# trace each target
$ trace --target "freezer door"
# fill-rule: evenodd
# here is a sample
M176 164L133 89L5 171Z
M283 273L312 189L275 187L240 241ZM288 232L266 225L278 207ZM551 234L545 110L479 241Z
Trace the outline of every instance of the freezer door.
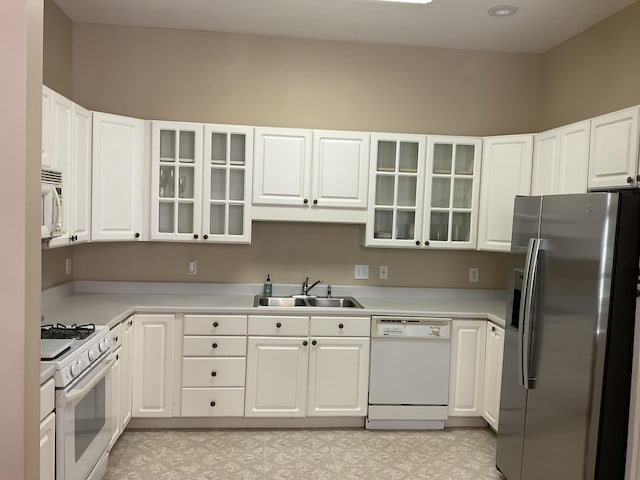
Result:
M524 307L523 285L525 270L525 263L530 240L538 237L541 207L541 197L517 197L515 203L512 239L511 270L509 289L510 293L505 331L504 358L502 380L500 410L497 444L496 465L508 480L520 480L527 393L519 379L521 372L522 360L520 356L522 332L520 327L521 303Z
M592 457L598 433L598 412L601 400L597 383L602 375L603 352L605 348L611 274L617 215L617 196L608 194L546 196L543 200L540 230L541 246L537 276L537 295L531 328L529 375L521 480L559 479L568 480L593 479L595 466Z

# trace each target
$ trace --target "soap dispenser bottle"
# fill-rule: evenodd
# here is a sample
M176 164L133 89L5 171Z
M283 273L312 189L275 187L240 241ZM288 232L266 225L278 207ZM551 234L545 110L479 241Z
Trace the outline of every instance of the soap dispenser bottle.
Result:
M268 275L267 273L267 277L265 282L263 286L263 296L270 297L272 296L272 284L269 273Z

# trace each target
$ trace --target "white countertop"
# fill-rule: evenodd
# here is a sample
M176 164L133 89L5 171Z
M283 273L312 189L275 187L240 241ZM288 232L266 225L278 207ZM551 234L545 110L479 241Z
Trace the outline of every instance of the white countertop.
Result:
M74 282L43 292L43 306L44 324L53 323L91 323L112 327L135 312L270 314L285 314L367 316L371 315L444 316L455 318L470 318L487 319L504 328L506 315L505 291L398 288L388 287L334 287L334 296L353 296L363 305L364 309L342 308L296 307L286 308L253 307L254 295L248 292L260 292L258 285L220 285L168 284L109 282ZM288 286L279 286L274 289L274 295L284 295Z
M41 369L40 382L41 386L43 384L51 378L52 378L55 372L55 368L53 365L41 364Z

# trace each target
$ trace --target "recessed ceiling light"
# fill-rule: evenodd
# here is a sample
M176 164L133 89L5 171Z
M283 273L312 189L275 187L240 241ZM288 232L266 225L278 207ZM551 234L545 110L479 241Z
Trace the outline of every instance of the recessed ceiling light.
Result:
M518 11L517 7L510 5L499 5L493 7L488 10L488 14L492 16L500 17L513 15Z

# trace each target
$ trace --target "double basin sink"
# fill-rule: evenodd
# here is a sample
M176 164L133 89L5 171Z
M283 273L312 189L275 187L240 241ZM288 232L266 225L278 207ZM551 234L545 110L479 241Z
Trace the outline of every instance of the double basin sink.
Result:
M331 307L336 308L364 308L354 297L317 297L313 296L295 297L290 296L284 297L269 296L256 295L254 299L254 307L318 307L327 308Z

